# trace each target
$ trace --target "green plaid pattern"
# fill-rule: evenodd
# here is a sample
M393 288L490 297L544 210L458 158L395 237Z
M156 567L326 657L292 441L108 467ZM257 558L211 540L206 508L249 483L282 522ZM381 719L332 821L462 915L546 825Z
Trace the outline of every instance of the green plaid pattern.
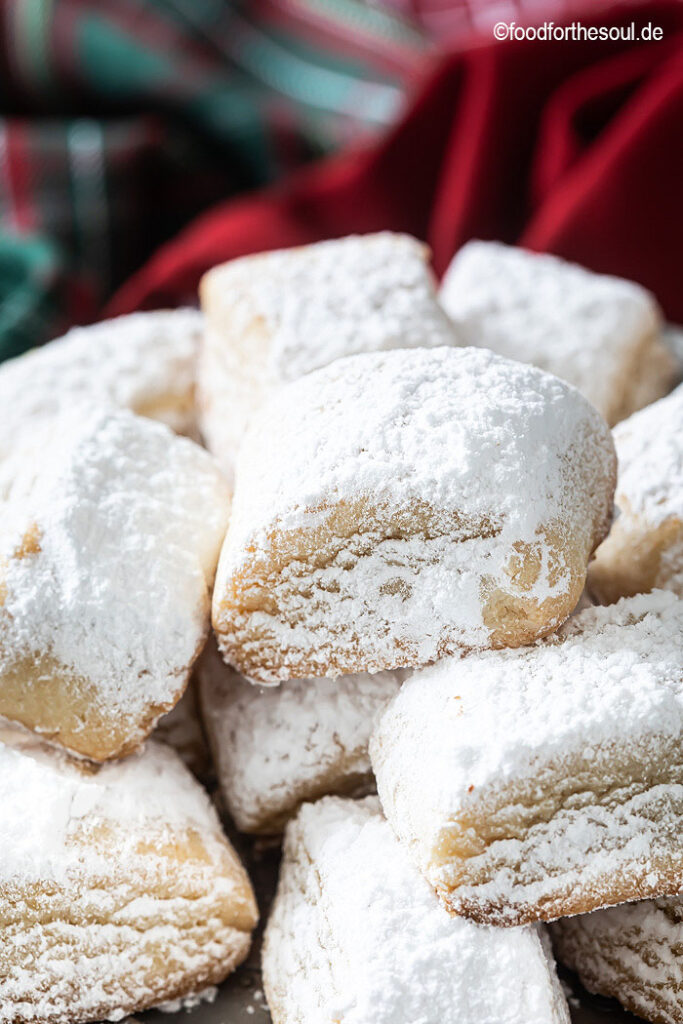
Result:
M94 319L109 293L160 245L203 209L238 192L262 186L304 162L346 144L370 138L396 118L406 90L421 71L430 48L425 38L398 16L356 0L247 0L241 3L214 0L9 0L0 7L0 63L7 115L0 121L0 253L3 275L0 291L0 360L47 339L67 324Z

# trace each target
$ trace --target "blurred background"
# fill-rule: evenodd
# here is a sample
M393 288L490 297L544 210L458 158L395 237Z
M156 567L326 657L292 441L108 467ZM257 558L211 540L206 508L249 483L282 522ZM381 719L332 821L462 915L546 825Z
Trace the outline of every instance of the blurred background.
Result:
M0 359L61 334L67 326L130 310L196 301L196 283L208 266L239 254L383 227L410 231L431 243L438 272L462 243L475 236L525 244L638 280L654 290L670 319L683 321L683 4L677 0L606 2L596 0L49 0L3 0L0 33ZM493 40L494 24L538 25L548 21L622 27L618 40ZM640 39L645 25L661 27L661 40Z

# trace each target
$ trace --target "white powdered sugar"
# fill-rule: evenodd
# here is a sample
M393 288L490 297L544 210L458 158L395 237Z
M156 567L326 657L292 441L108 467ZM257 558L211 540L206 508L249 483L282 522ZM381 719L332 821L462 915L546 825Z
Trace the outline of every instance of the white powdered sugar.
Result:
M190 1011L196 1009L202 1005L207 1003L211 1004L215 1002L216 997L218 993L218 989L213 986L183 998L174 1000L157 1005L153 1008L162 1013L173 1014L183 1011Z
M657 526L673 516L683 521L683 384L672 394L632 416L617 427L613 433L617 452L619 470L616 497L617 505L632 515L644 517L648 524Z
M619 425L613 432L619 460L619 475L615 500L619 514L608 537L598 549L589 568L589 588L602 603L610 603L624 596L663 587L683 596L683 385L669 396L641 411Z
M195 434L194 395L195 363L203 321L201 314L191 309L131 314L83 328L74 328L63 337L0 366L0 455L19 438L24 427L37 418L48 419L86 400L98 406L115 405L163 421L180 433Z
M674 754L683 733L683 603L670 593L659 591L604 607L588 608L568 621L559 634L525 649L478 653L444 661L411 677L379 721L369 749L386 815L435 885L444 890L456 889L452 904L485 914L492 905L504 922L506 913L560 916L563 900L585 887L594 906L620 901L610 897L609 880L634 874L632 900L662 882L667 855L676 849L671 837L678 834L683 775ZM475 831L457 844L464 862L437 851L448 836L465 835L467 821ZM465 862L479 879L467 888Z
M619 278L596 274L553 256L540 255L494 242L469 242L456 255L443 280L439 298L455 324L463 344L483 346L508 357L539 366L576 386L612 424L666 393L675 378L676 363L659 337L661 319L655 300L644 288Z
M647 1020L668 1024L679 1024L683 1016L683 899L676 897L637 902L556 922L550 927L559 958L577 972L583 984L591 991L616 998L628 1009Z
M516 539L537 540L537 528L559 515L569 520L572 507L585 496L584 473L592 485L613 462L611 447L601 419L577 393L554 378L480 349L445 349L371 354L340 361L281 390L255 420L238 465L239 478L228 548L242 552L248 543L262 546L267 529L290 530L322 515L317 510L327 502L367 497L399 505L422 500L443 508L458 508L466 515L491 518L502 523L514 522ZM588 509L588 531L605 515L601 506L597 515Z
M206 288L214 290L216 306L206 312L212 322L227 306L235 331L243 321L246 328L254 315L264 318L270 337L268 376L275 382L291 381L338 358L361 352L409 347L457 344L457 334L436 300L434 280L427 265L427 248L407 235L384 232L362 236L352 236L308 246L239 259L209 272Z
M93 829L106 823L125 827L119 834L121 844L128 844L130 851L155 826L171 829L193 828L220 836L220 825L210 800L172 751L160 743L150 742L142 752L98 769L86 768L22 730L0 726L0 885L26 885L43 882L64 882L86 873L95 878L103 856L111 857L111 849L104 854L94 844L72 842L75 834L84 828ZM125 864L126 845L117 850Z
M478 799L482 788L508 778L534 777L539 760L561 755L578 745L585 751L611 741L618 735L633 741L645 735L678 733L683 727L683 665L680 658L683 635L683 602L664 590L622 601L611 607L590 607L570 619L556 635L527 648L475 653L459 659L447 659L410 677L380 722L378 741L396 726L409 726L416 744L410 748L401 730L395 737L405 747L400 769L423 796L434 791L450 810L466 804L470 785L474 786ZM448 778L444 778L441 759L449 755ZM428 745L417 741L418 731L432 737Z
M19 731L0 730L0 903L0 1024L23 1022L66 1024L105 1019L119 1022L129 1014L174 999L178 1006L196 1004L197 996L219 982L246 956L257 914L249 882L232 848L226 841L210 799L168 748L151 742L143 752L94 771Z
M458 345L457 333L437 301L434 279L428 265L428 249L409 236L386 232L323 242L318 244L238 259L207 272L201 283L201 299L206 318L206 331L200 357L198 374L200 419L204 438L230 477L247 422L274 389L336 359L356 353L421 346Z
M0 623L0 678L24 660L47 658L90 685L89 705L105 717L130 719L132 732L154 705L170 705L178 697L207 630L209 597L217 556L229 515L229 491L210 455L189 440L175 437L166 427L126 412L79 407L24 433L9 457L0 463Z
M280 1024L307 1024L314 1021L343 1021L348 1024L450 1024L463 1021L490 1024L568 1024L569 1015L545 935L534 927L509 930L487 928L449 915L438 902L427 882L419 875L372 798L359 802L329 798L304 807L288 828L278 893L267 929L263 958L264 980L271 1010Z
M344 628L362 636L369 671L392 666L383 661L386 646L415 645L415 665L438 657L444 629L457 629L463 644L486 645L490 633L483 620L486 587L499 586L530 601L561 598L580 583L589 551L605 532L611 509L614 456L610 434L600 415L575 391L554 377L479 349L440 348L360 355L341 360L280 390L254 418L239 458L233 516L220 564L214 600L214 623L230 653L244 641L220 601L237 576L303 530L313 546L332 515L350 507L357 531L331 563L319 567L320 557L312 554L307 592L302 599L291 573L302 572L297 559L280 569L264 604L277 604L279 615L260 608L247 619L259 635L285 645L300 644L312 657ZM530 581L517 585L512 562L524 551L536 561ZM387 536L374 536L375 524L362 522L367 509L395 519ZM319 671L306 674L328 675L323 652ZM550 552L549 531L557 534L556 550ZM578 598L578 588L562 617L566 617Z
M398 691L403 674L399 672L352 675L336 679L306 679L285 681L278 687L262 687L251 683L225 665L212 645L201 658L197 671L203 716L216 763L220 787L227 808L240 831L268 833L278 832L302 802L331 793L347 793L364 788L367 793L371 778L368 743L375 715Z

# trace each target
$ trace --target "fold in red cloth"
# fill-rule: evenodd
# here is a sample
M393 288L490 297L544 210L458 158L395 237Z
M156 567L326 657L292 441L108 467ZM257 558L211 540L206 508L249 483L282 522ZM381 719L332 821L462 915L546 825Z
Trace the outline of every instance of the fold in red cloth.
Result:
M599 271L614 273L639 281L653 290L670 318L683 322L681 259L683 252L683 4L676 2L625 5L582 18L583 25L630 26L650 23L664 30L661 42L567 40L488 43L444 58L432 72L404 119L378 146L349 152L309 168L277 187L224 204L204 215L155 256L112 300L109 314L176 303L193 296L202 273L211 266L241 254L385 228L411 232L431 244L437 271L442 273L454 252L471 237L494 238L561 255Z

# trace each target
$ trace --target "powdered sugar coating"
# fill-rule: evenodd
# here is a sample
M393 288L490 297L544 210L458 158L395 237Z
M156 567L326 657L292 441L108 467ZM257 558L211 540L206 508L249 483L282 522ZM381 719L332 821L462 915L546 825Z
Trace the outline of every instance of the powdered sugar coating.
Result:
M3 428L0 434L0 453L16 439L25 425L38 418L51 418L86 400L97 406L114 405L163 421L179 433L196 434L194 403L195 362L203 321L201 314L192 308L175 310L138 313L71 330L62 338L0 365L0 407L3 417Z
M154 724L145 717L169 708L181 693L208 626L209 590L229 513L229 490L210 455L188 440L175 437L167 428L124 411L78 408L24 432L9 457L0 463L0 517L2 521L0 548L0 678L10 679L16 665L49 657L66 673L87 681L90 689L85 716L91 711L104 719L128 721L129 740L134 746ZM0 686L0 710L6 714L3 691ZM87 742L88 720L81 724Z
M372 798L359 802L330 798L305 806L288 828L278 893L267 929L263 957L265 987L274 1021L280 1024L341 1020L350 1024L453 1024L457 1021L476 1021L480 1024L565 1024L570 1019L545 936L534 927L508 931L483 927L449 915L437 901L427 882L419 875Z
M591 991L617 998L626 1008L647 1020L661 1024L679 1024L683 1016L683 900L678 896L628 904L556 922L550 928L560 958L578 973L584 985Z
M150 741L142 752L94 770L86 769L63 753L47 746L24 730L0 726L0 813L2 842L0 846L0 884L30 884L34 882L62 882L85 871L96 877L100 853L96 847L71 843L69 838L86 824L90 828L103 823L125 826L130 832L131 850L142 834L159 824L169 828L193 827L222 839L219 821L209 798L184 767L175 753L162 744Z
M96 1019L120 1020L128 1014L168 999L184 1000L222 980L246 955L257 916L248 878L226 839L208 797L186 771L173 751L151 742L142 753L93 772L21 732L2 730L0 734L0 921L4 940L0 949L0 1023L73 1024Z
M398 690L403 675L398 672L346 676L337 680L323 679L290 680L277 687L263 687L250 683L223 663L213 646L205 652L197 668L202 713L215 759L220 787L227 808L238 828L245 832L278 833L303 801L333 793L348 793L369 787L372 775L367 747L375 715Z
M265 320L270 334L269 377L280 383L294 380L339 358L361 352L456 343L456 333L437 303L433 278L426 263L427 249L408 235L382 232L375 234L347 237L298 248L271 252L236 260L209 271L206 289L219 289L235 318L239 319L249 299ZM209 307L209 320L215 319Z
M505 356L541 367L576 386L612 424L666 393L675 380L676 362L659 338L662 319L654 298L641 286L615 277L599 275L553 256L536 254L497 243L473 241L459 250L443 278L439 299L455 324L464 344L485 346Z
M683 596L683 385L670 395L622 422L613 432L620 465L615 500L619 514L606 540L600 545L589 568L589 588L601 602L610 603L622 597L663 587Z
M246 421L275 388L342 357L362 352L459 344L457 333L437 301L434 278L428 266L428 249L407 235L384 232L327 241L312 245L245 257L214 268L205 275L201 287L202 305L206 315L207 329L200 362L199 379L202 428L208 444L224 466L231 471Z
M452 810L468 802L468 787L473 784L477 791L501 778L535 773L536 759L559 755L580 742L585 749L611 741L617 729L623 737L677 733L683 728L683 667L680 656L683 633L683 602L663 591L626 600L608 608L593 606L572 617L557 635L526 649L477 652L460 659L445 660L412 676L380 722L379 734L400 722L428 723L433 740L429 747L435 759L445 756L445 742L456 758L449 762L448 789L437 794ZM414 749L415 767L422 765L416 787L444 777L422 743ZM449 703L452 694L458 694L458 703Z
M683 603L672 594L661 591L602 607L589 608L571 618L557 635L526 649L479 653L445 661L410 678L379 721L369 747L384 810L400 838L409 843L420 866L449 901L485 918L491 907L503 924L527 914L558 916L557 906L576 897L609 901L609 880L619 876L638 875L630 899L647 892L649 873L657 886L656 857L677 848L669 844L681 825L676 810L683 792L680 764L667 760L683 734ZM467 823L489 838L480 846L474 836L465 862L436 850ZM467 871L477 872L482 864L477 884L465 884ZM489 878L488 857L499 866Z
M542 626L557 626L578 601L588 554L605 531L609 519L615 462L611 438L602 418L576 391L547 374L480 349L441 348L366 354L338 361L281 389L255 417L245 439L238 465L233 517L221 557L214 597L214 624L228 661L244 653L245 635L251 628L281 647L299 645L309 656L310 674L330 674L325 647L345 630L361 635L366 663L343 671L376 670L407 663L390 660L398 645L410 650L411 664L425 663L442 654L447 630L467 646L487 645L492 631L484 620L487 588L499 587L530 602L558 601ZM331 515L343 508L354 510L357 535L365 546L359 558L354 552L353 537L332 563L318 568L320 555L311 555L309 596L300 597L291 576L302 568L295 558L264 587L264 607L243 616L225 597L275 545L283 550L299 530L315 546ZM362 521L365 507L397 516L386 539ZM258 680L269 683L295 674L286 663L274 673L260 672ZM250 608L255 606L255 585L249 595ZM549 531L557 537L552 552Z
M651 525L657 526L673 515L683 520L683 384L672 394L637 413L619 425L614 432L619 467L617 489L615 498L617 505L635 515L644 516Z

